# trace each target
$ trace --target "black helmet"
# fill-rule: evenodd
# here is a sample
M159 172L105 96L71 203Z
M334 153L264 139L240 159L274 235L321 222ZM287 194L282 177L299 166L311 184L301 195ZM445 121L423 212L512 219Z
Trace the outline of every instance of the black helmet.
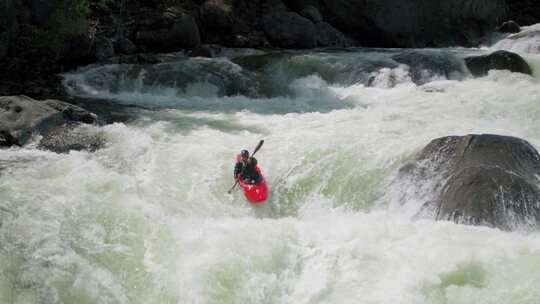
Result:
M241 156L244 157L249 157L249 152L246 150L242 150L241 152Z

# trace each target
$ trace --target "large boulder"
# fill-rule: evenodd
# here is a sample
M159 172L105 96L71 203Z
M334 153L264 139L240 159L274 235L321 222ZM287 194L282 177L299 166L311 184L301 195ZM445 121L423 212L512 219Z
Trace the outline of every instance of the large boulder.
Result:
M505 0L482 1L470 0L429 1L419 0L402 1L386 0L366 0L362 1L350 0L323 0L323 15L325 20L336 27L344 33L350 35L363 45L370 46L409 47L444 46L454 46L458 45L469 46L479 45L481 36L493 29L504 17L507 6Z
M488 74L489 70L508 70L515 72L531 75L532 71L530 67L520 55L503 50L499 50L488 55L474 56L465 58L465 62L469 70L473 76L478 77L484 76Z
M310 20L299 15L293 12L280 12L265 16L263 20L263 26L265 34L272 45L276 47L300 49L309 48L313 48L317 46L315 25Z
M482 134L484 135L450 136L433 140L419 153L413 163L405 166L399 172L396 184L407 185L407 191L401 197L402 203L420 200L423 204L418 216L431 216L438 220L451 220L458 223L496 227L504 230L525 229L537 229L540 224L540 190L537 177L540 173L540 156L534 147L524 140L512 137Z
M50 130L58 127L68 122L77 122L92 123L96 121L96 116L76 106L61 101L55 100L38 101L22 95L20 96L6 96L0 97L0 146L24 145L34 133L45 134Z
M517 228L526 227L536 228L540 222L540 192L535 181L496 166L483 166L481 167L468 167L460 171L450 179L441 195L437 218L439 220L450 220L460 223L476 225L483 225L495 227L505 230L512 230Z

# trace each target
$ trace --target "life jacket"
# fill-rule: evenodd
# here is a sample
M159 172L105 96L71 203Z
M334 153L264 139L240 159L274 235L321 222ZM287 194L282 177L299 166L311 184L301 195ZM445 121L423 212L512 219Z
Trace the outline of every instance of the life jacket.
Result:
M242 158L239 162L242 164L242 170L241 168L240 174L244 179L247 178L251 178L259 176L259 170L257 170L257 161L255 158L251 157L247 160L243 160Z

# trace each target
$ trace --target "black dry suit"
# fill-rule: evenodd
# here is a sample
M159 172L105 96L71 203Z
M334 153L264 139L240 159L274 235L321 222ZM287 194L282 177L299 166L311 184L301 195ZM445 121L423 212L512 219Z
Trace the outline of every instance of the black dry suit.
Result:
M234 171L234 178L236 179L241 177L245 182L253 183L257 183L260 177L256 169L257 161L254 157L251 157L246 160L241 159L236 163Z

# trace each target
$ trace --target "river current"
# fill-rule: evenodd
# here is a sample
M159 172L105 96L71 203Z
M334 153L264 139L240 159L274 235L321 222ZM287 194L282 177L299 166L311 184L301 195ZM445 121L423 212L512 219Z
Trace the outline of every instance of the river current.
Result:
M462 57L489 52L485 49L414 50L432 59L421 65L399 63L391 58L405 50L379 49L326 50L277 52L226 50L220 58L190 58L181 53L162 55L156 64L97 64L65 75L65 84L72 95L98 107L101 101L118 105L120 114L108 124L80 127L83 131L103 137L107 146L95 152L75 151L63 155L37 149L35 144L0 151L0 303L286 303L303 304L328 303L531 304L540 301L540 233L510 232L414 217L422 202L398 203L396 198L410 187L392 182L399 169L431 140L441 136L488 133L521 137L540 149L540 55L522 53L534 72L534 76L495 70L483 78L470 77ZM253 149L260 139L266 140L257 157L270 188L270 198L263 206L251 206L239 191L229 194L235 155L242 149Z

